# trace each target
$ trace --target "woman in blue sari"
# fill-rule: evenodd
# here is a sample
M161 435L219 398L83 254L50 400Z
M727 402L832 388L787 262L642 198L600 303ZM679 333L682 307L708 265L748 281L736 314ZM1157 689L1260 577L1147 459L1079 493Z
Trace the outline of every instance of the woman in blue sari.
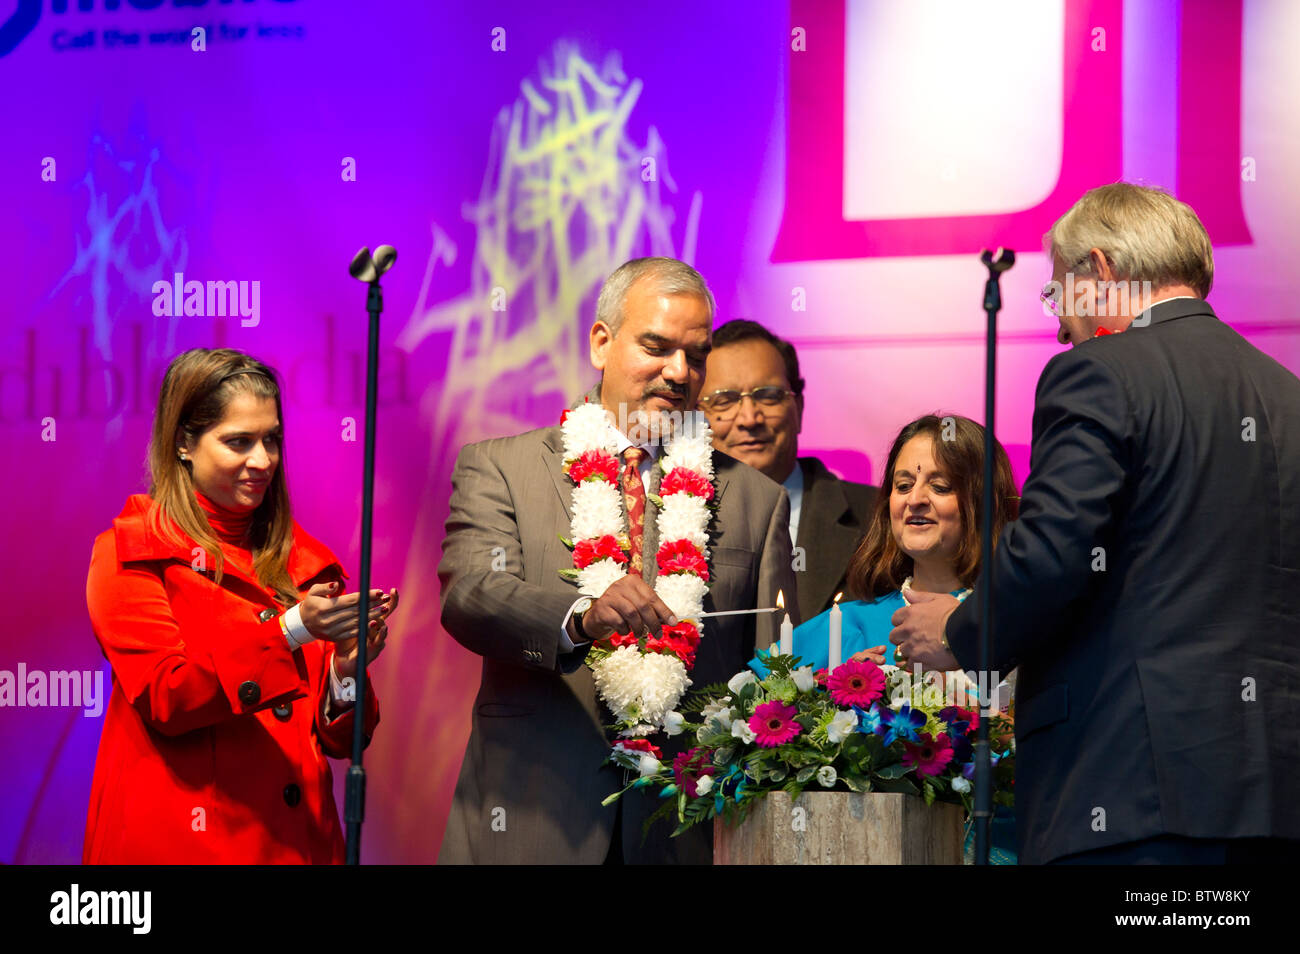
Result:
M881 489L872 512L870 523L845 575L852 600L840 604L842 658L871 659L881 665L906 665L889 642L893 614L904 605L911 591L947 593L963 600L974 585L980 569L980 529L982 517L984 429L966 417L927 415L907 424L891 444ZM827 667L829 660L829 622L831 609L794 628L792 653L816 671ZM995 442L993 536L996 541L1004 525L1016 518L1019 500L1005 449ZM999 808L993 843L999 863L1014 863L1014 833L1010 813ZM766 652L761 649L750 665L761 676L767 675Z

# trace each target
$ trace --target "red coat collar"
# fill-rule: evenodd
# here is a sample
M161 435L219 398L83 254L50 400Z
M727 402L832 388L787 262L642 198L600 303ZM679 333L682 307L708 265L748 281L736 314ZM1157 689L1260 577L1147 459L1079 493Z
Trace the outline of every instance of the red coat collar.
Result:
M148 515L153 503L148 494L136 494L129 497L122 511L113 522L118 559L123 562L158 559L177 559L187 563L192 560L192 547L198 544L177 528L185 543L178 545L153 532L149 525ZM294 542L290 551L287 570L292 581L297 587L314 578L330 566L337 566L342 576L347 577L340 562L328 547L302 529L295 520L293 527ZM228 562L226 572L242 577L246 576Z

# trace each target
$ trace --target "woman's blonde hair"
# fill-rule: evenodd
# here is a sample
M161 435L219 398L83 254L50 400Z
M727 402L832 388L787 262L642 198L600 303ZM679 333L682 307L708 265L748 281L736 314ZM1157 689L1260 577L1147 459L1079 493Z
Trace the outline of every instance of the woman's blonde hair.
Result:
M151 530L182 546L185 542L177 529L204 548L213 562L214 579L220 583L224 563L220 543L195 495L191 462L179 458L178 445L196 443L203 433L221 421L232 399L240 393L274 400L278 419L283 423L279 383L274 369L234 349L191 349L174 358L165 373L156 410L149 453L151 507L148 518ZM261 504L255 509L250 533L257 581L274 590L279 601L289 607L300 599L286 568L293 541L293 526L285 471L284 442L281 438L279 461Z
M1214 277L1213 251L1208 233L1192 208L1163 190L1121 182L1088 190L1044 235L1044 247L1070 270L1078 269L1093 248L1101 249L1119 277L1127 281L1150 282L1153 290L1172 285L1190 285L1202 299L1208 296ZM1091 264L1082 270L1090 273Z

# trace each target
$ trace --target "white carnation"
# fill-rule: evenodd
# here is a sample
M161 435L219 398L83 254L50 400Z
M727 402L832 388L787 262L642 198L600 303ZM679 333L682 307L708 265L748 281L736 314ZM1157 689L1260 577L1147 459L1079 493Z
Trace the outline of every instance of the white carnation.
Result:
M952 786L953 790L959 793L965 793L970 791L971 787L971 782L962 776L958 775L952 779Z
M661 726L666 715L674 709L691 682L680 659L668 654L643 654L635 647L623 646L593 665L593 675L599 695L620 722L644 722L656 727Z
M705 705L701 712L702 719L707 720L716 714L721 713L729 713L731 698L730 696L725 696L715 702L711 702ZM728 715L727 719L728 725L730 722L730 716Z
M829 741L834 744L838 744L848 737L857 728L858 720L856 713L850 710L845 710L837 713L828 725L827 732Z
M752 670L745 669L733 676L727 683L728 689L734 694L739 694L746 685L756 682L756 677Z
M601 537L607 534L618 534L624 532L625 528L620 492L616 486L604 480L592 480L576 484L572 494L573 518L571 524L572 541Z
M668 712L664 719L664 731L669 736L675 736L681 734L684 728L685 717L678 711Z
M649 753L643 753L640 759L638 769L641 777L651 776L657 774L661 770L662 766L659 760Z
M733 721L731 729L732 736L737 738L746 744L754 742L756 735L745 720L739 719Z
M669 574L657 576L655 583L655 592L679 619L695 619L703 610L702 601L708 587L701 578L693 574Z
M680 436L668 447L663 457L662 466L665 474L676 467L681 467L697 472L711 481L714 475L713 466L713 450L711 442L711 432L705 424L705 435L692 437Z
M580 593L595 598L601 597L609 586L626 575L625 567L610 558L604 558L593 562L578 572L578 588Z
M609 424L609 415L600 404L585 403L569 411L561 428L563 441L565 459L579 458L583 452L593 450L606 450L613 454L615 446Z
M669 542L681 539L688 540L702 550L707 560L707 528L710 516L704 499L685 493L673 493L663 498L664 504L656 518L660 542Z
M815 679L812 666L797 668L792 674L793 681L797 689L801 692L808 692L812 691L815 685Z
M712 789L714 784L712 776L708 775L704 775L699 777L696 783L697 795L707 795Z
M830 765L824 765L817 770L816 777L817 781L822 787L831 788L836 784L837 778L837 773L834 767Z

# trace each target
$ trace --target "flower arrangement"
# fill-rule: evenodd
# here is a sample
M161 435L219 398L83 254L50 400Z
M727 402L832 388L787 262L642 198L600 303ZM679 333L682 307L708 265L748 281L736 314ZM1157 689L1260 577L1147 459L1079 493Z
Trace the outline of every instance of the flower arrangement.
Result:
M586 655L600 697L613 714L618 742L610 758L637 761L657 750L645 737L661 729L691 683L689 676L704 629L699 619L710 580L707 530L714 507L712 434L702 413L691 412L657 461L664 474L657 494L646 493L647 502L654 504L658 516L647 506L645 520L656 519L660 538L654 589L679 622L646 637L617 633L596 642ZM577 585L580 592L595 599L629 571L631 546L619 481L616 435L604 407L588 402L565 413L561 423L566 473L573 482L571 538L560 539L573 551L573 567L560 570L561 576Z
M962 804L969 814L973 809L974 746L980 719L979 705L952 705L942 685L891 666L851 659L828 673L798 666L799 657L772 655L766 661L770 673L761 679L747 669L724 683L693 692L677 710L663 715L668 735L693 733L695 744L664 765L661 753L647 749L615 750L611 760L638 773L632 784L605 799L607 805L634 788L657 794L665 802L650 820L672 816L677 824L675 835L716 816L737 825L764 795L780 789L796 799L805 788L911 793L931 804L936 800ZM1010 721L995 712L990 718L989 735L994 766L994 802L1005 806L1013 804L1014 752Z

